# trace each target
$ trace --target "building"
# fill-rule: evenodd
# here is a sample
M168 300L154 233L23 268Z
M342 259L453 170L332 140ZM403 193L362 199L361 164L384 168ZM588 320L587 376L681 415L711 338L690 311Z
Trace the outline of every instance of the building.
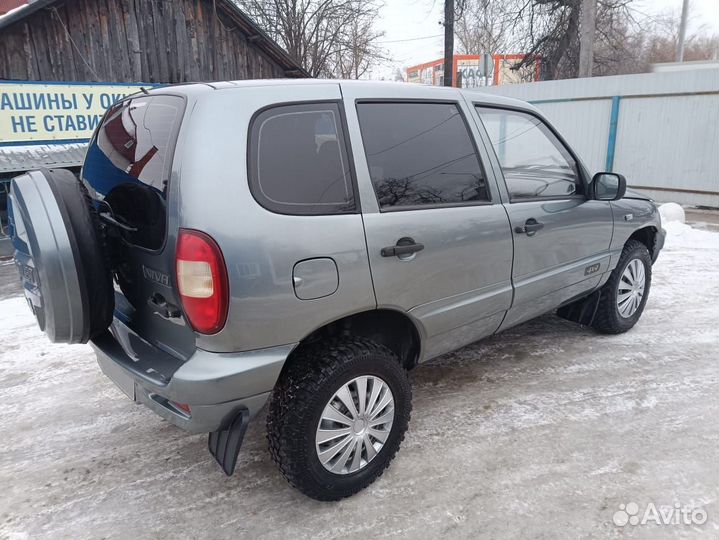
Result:
M104 110L115 100L138 90L142 86L182 82L294 77L310 77L307 72L230 0L0 0L0 245L3 234L6 194L10 178L22 171L38 167L65 167L78 172L85 155L85 145ZM94 101L84 106L84 96Z
M304 77L309 76L291 57L230 0L175 0L171 1L133 0L37 0L27 3L15 0L20 6L0 17L0 79L56 81L172 83L182 82L287 77ZM11 0L2 0L5 5Z
M521 82L530 82L540 80L541 70L541 62L538 58L532 65L517 71L511 69L513 65L525 56L520 54L494 54L492 58L492 64L489 75L486 79L483 67L483 55L455 55L453 59L454 73L453 86L460 86L465 88L489 85L497 85ZM444 78L444 58L435 60L407 68L406 73L407 82L442 86Z

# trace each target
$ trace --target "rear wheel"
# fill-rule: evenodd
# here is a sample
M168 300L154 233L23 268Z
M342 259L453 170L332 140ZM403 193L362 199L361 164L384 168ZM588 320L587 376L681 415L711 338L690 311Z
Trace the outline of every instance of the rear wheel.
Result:
M407 374L399 360L389 349L364 338L350 338L308 346L298 351L277 385L271 398L267 424L270 453L285 478L303 493L317 500L337 500L351 495L366 487L382 474L397 452L407 429L411 411L411 389Z
M643 243L631 239L624 247L619 262L601 291L601 298L592 326L602 333L615 334L626 332L633 327L642 315L650 291L652 266L651 257L647 248Z

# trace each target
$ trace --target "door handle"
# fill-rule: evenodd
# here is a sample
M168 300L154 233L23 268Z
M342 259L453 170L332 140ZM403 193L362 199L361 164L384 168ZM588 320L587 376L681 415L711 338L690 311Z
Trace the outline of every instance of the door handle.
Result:
M397 241L396 246L389 246L381 249L381 257L388 257L408 255L415 253L424 249L424 245L420 243L416 243L412 238L404 237Z
M524 226L519 226L515 227L515 233L520 234L527 234L527 236L531 236L535 235L537 231L541 230L544 226L544 224L539 222L534 218L530 218L525 222Z

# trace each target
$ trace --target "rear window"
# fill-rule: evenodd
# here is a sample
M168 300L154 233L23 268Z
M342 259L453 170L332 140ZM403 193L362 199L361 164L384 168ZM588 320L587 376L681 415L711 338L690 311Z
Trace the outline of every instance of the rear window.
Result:
M135 228L136 232L123 231L125 240L135 245L150 249L159 249L164 242L166 231L166 218L165 201L177 135L184 110L184 99L177 96L141 96L120 102L109 110L95 134L88 150L83 169L83 177L93 189L118 221Z
M249 168L250 187L256 200L266 208L277 213L304 215L319 215L351 212L355 211L354 193L349 163L338 105L333 102L278 106L264 111L257 115L252 123Z

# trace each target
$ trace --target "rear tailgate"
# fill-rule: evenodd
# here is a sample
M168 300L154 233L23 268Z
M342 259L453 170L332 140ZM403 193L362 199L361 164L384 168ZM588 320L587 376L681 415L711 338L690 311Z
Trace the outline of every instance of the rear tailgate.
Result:
M108 250L112 263L116 287L116 315L143 339L179 358L188 358L195 349L195 333L186 323L182 315L174 275L174 261L177 227L169 224L170 191L169 187L175 147L185 108L185 97L155 93L128 98L114 105L108 112L90 142L81 177L97 201L98 209L110 229Z

